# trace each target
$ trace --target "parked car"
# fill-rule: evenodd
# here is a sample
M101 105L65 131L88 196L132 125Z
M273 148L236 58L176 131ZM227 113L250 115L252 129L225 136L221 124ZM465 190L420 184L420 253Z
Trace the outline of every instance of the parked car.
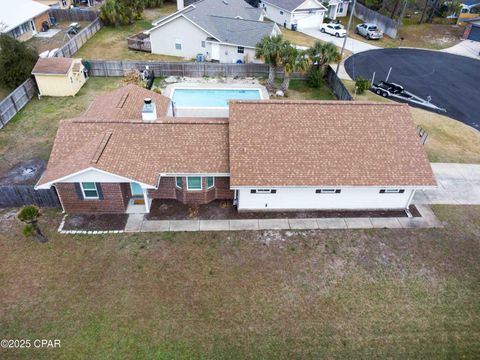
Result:
M379 39L383 38L383 34L381 30L379 30L377 26L375 24L367 23L364 23L357 25L355 30L357 34L361 35L367 39Z
M323 33L327 33L331 35L333 35L337 37L344 37L346 36L346 32L345 28L341 25L339 24L329 23L327 24L322 24L320 27L320 31Z

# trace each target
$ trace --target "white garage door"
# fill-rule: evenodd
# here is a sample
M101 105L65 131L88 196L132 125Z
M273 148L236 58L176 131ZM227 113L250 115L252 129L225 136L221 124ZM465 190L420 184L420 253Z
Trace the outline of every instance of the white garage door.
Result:
M310 14L312 15L307 14L304 16L295 15L295 19L297 22L297 29L313 28L317 28L323 23L324 13L320 12L316 14Z

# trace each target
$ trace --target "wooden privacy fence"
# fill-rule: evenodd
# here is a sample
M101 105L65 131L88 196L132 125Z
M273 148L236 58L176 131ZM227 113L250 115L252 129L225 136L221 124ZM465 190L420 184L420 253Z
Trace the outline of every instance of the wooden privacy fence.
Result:
M219 63L204 63L182 62L135 61L120 61L98 60L88 60L89 76L106 76L108 77L123 76L130 71L136 69L140 71L145 70L146 66L153 71L155 76L167 76L208 77L233 76L245 77L262 76L268 76L268 65L264 64L241 64Z
M33 185L0 185L0 208L11 207L17 207L27 205L35 205L41 207L61 207L56 191L52 188L43 190L35 190Z
M95 11L85 9L76 8L72 9L50 9L49 14L54 17L56 21L93 21L98 18L98 13Z
M336 96L339 100L353 100L353 98L341 80L340 80L331 66L327 67L326 75L327 81L330 86L333 90Z
M357 2L355 8L355 16L367 23L373 23L377 25L385 34L396 39L398 30L399 24L398 22L373 10L369 9L363 5Z
M95 18L95 20L90 24L82 30L58 50L55 56L58 57L70 57L76 53L93 35L103 27L103 24L99 18ZM92 13L94 12L88 11Z
M36 92L36 84L34 78L29 78L12 92L4 99L0 103L0 129L4 127L16 114L19 111L29 102Z

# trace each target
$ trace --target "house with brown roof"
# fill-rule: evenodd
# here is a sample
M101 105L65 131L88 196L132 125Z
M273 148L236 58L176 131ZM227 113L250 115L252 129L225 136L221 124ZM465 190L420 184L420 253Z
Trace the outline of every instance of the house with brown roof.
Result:
M34 76L41 96L73 96L78 92L88 79L87 72L81 60L81 59L58 57L54 57L50 58L39 58L32 71Z
M154 199L174 199L187 204L204 204L220 198L233 201L240 210L368 209L408 209L415 190L436 187L436 182L424 150L419 141L408 105L402 104L332 101L291 101L259 100L229 101L229 118L187 118L167 116L171 99L133 85L129 85L97 98L82 117L61 121L46 170L36 186L37 190L55 187L65 211L69 213L149 213Z

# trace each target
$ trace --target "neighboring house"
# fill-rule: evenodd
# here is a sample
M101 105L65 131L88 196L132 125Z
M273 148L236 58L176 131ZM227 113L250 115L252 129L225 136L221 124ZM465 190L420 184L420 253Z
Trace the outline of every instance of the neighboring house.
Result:
M73 2L72 0L34 0L39 3L50 7L53 8L67 9L70 8Z
M44 96L74 96L80 89L87 80L87 73L80 59L57 57L51 58L39 58L32 72L35 77L39 91L39 95Z
M318 27L322 24L327 11L326 7L322 5L321 1L313 0L261 0L259 7L263 8L266 17L271 20L284 27L294 30L298 30L306 28L314 28Z
M466 28L463 35L463 39L476 41L480 42L480 16L477 16L479 17L468 19L463 20L466 24Z
M408 209L416 189L435 188L436 183L424 149L420 144L409 108L407 104L334 101L282 101L274 100L230 101L230 118L189 118L167 117L170 99L132 84L96 99L87 112L79 118L65 120L60 123L46 171L36 185L36 190L55 187L64 210L68 213L149 213L153 199L174 199L187 204L205 204L217 199L232 200L239 210L368 209Z
M480 15L480 0L464 0L462 4L462 8L458 17L458 23L461 24L466 24L465 20L469 19L476 18Z
M348 0L328 0L330 1L326 2L328 9L327 16L331 19L335 19L338 17L342 17L347 16L348 8L350 1Z
M261 60L255 58L255 46L263 37L280 34L280 29L272 22L263 22L263 11L250 5L242 0L202 0L183 8L171 15L154 22L154 27L144 33L150 37L151 53L176 56L187 58L194 58L199 54L203 54L207 60L230 63L242 62L247 63Z
M0 32L9 34L11 36L21 41L26 41L42 30L42 23L46 21L50 26L50 20L48 12L49 7L32 0L0 0Z

